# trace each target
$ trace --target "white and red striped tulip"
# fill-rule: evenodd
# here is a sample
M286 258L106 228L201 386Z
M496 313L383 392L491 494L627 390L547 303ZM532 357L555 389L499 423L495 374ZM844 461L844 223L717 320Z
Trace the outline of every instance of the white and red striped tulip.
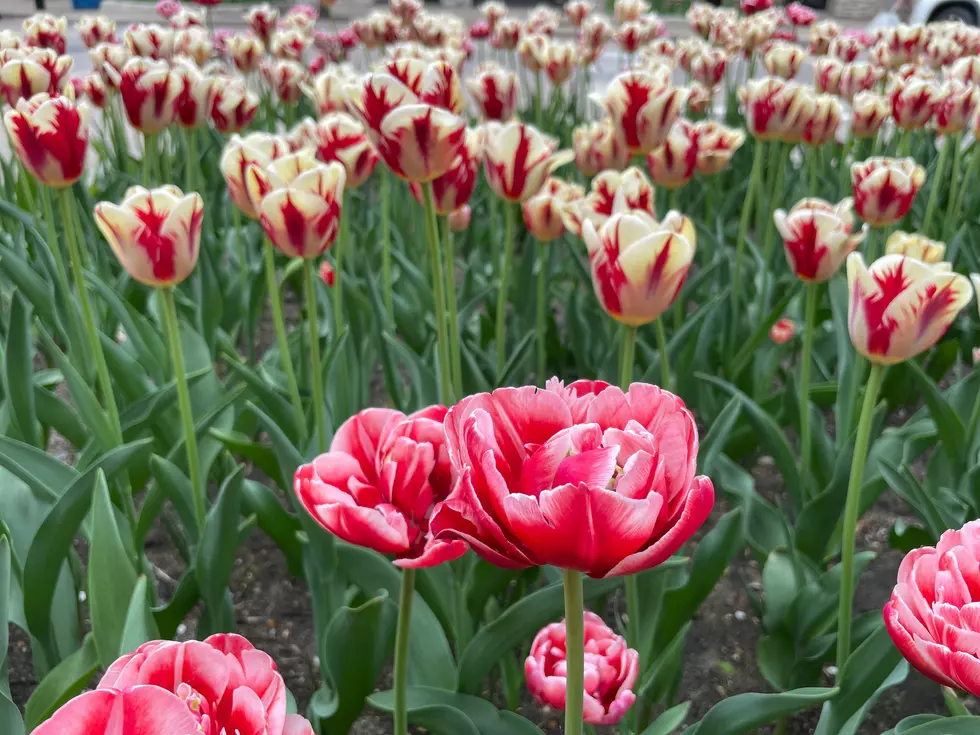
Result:
M18 101L16 107L5 114L4 121L11 145L27 171L43 184L58 188L68 187L79 179L83 172L89 139L85 106L80 107L67 97L50 97L42 92L28 100L22 99Z
M146 134L159 133L173 123L177 115L176 101L181 89L181 82L165 62L149 60L136 56L126 63L120 77L119 87L123 105L130 123L134 128Z
M574 152L567 150L558 150L559 142L529 125L519 122L504 124L490 122L483 127L483 150L485 173L491 188L497 196L512 202L523 202L538 192L546 180L557 168L574 160Z
M601 102L610 117L619 136L632 154L646 154L664 142L673 124L679 116L686 102L687 92L670 84L670 70L661 66L656 72L633 71L620 74L611 81Z
M899 230L888 236L884 252L889 255L900 255L916 259L929 264L937 264L942 262L944 257L946 248L945 243L930 239L923 235L916 233L910 233Z
M378 161L378 156L370 142L362 125L350 115L342 112L333 112L322 117L316 125L314 136L314 142L318 159L326 163L338 162L344 166L346 173L346 188L357 188L365 182L373 172Z
M522 203L522 214L526 226L531 235L541 242L550 242L561 236L564 232L563 217L562 213L566 205L581 198L584 193L581 187L551 176L538 193Z
M31 47L51 49L59 54L64 54L66 49L67 18L63 16L57 16L47 13L38 13L22 21L24 44Z
M806 53L803 48L794 44L785 42L774 42L765 53L763 57L764 66L770 75L789 80L795 77L799 71L806 57Z
M75 25L85 46L90 49L100 43L115 43L115 36L116 24L115 20L100 15L96 16L83 15Z
M264 4L251 7L244 17L245 21L254 35L260 39L266 48L269 48L272 35L276 28L279 16L279 10L265 2Z
M619 171L629 166L630 154L625 144L618 136L609 118L604 118L597 122L580 125L573 129L573 148L576 168L586 176L593 176L605 170Z
M727 168L736 151L745 143L745 133L740 129L734 129L728 128L716 122L708 120L699 122L694 125L697 147L697 171L704 175L713 175L719 173Z
M861 219L874 227L882 227L898 221L908 213L916 195L926 181L926 171L911 158L895 159L876 157L852 164L851 174L856 210Z
M852 101L852 109L851 132L856 138L872 138L876 136L884 122L891 114L891 106L888 100L883 96L871 91L864 91L856 94Z
M697 167L698 149L697 135L694 126L686 120L677 120L664 143L647 155L647 166L654 184L669 189L676 189L685 186L693 177Z
M468 80L466 85L471 97L476 104L484 121L508 122L516 115L518 100L518 79L515 72L494 65L480 70L476 76Z
M773 215L776 227L783 239L785 253L788 264L798 278L805 282L825 282L830 280L843 264L848 255L856 249L866 236L867 225L854 234L853 199L848 198L835 205L816 198L807 198L797 203L787 212L778 208Z
M263 132L256 132L242 137L234 135L225 147L220 162L220 169L228 188L231 199L243 214L250 219L258 219L258 213L247 190L246 175L250 167L266 168L272 161L289 153L287 144L279 137Z
M173 54L174 30L153 24L136 24L125 30L124 39L126 44L133 56L156 60L169 60Z
M256 114L259 104L259 99L256 94L248 89L245 80L238 78L230 78L218 77L213 84L210 108L210 118L212 123L217 131L224 134L238 133L250 126Z

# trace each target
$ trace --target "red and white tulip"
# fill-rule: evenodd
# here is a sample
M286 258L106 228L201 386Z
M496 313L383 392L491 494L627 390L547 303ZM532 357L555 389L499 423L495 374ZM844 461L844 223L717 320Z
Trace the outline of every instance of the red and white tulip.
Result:
M778 208L773 215L777 229L782 237L787 261L797 278L805 282L825 282L830 280L843 264L848 255L855 250L867 235L867 224L854 234L853 199L848 198L835 205L820 199L809 198L800 201L787 212Z

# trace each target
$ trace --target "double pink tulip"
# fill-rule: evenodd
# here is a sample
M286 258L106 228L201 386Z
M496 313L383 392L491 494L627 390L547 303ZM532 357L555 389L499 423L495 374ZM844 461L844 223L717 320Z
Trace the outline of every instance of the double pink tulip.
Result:
M445 421L447 447L457 481L452 493L434 512L429 525L434 538L464 540L489 563L509 569L551 564L599 578L637 573L662 563L682 545L706 519L713 505L713 485L706 477L695 477L698 441L696 423L679 398L654 386L635 382L627 392L601 382L580 381L567 386L553 378L545 388L506 388L465 398L450 410Z

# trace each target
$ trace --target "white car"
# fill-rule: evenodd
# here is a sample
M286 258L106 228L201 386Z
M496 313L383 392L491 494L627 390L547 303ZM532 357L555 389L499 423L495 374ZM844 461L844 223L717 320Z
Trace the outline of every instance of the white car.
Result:
M904 21L910 23L926 23L940 21L954 21L958 20L973 25L980 25L980 0L901 0L897 12Z

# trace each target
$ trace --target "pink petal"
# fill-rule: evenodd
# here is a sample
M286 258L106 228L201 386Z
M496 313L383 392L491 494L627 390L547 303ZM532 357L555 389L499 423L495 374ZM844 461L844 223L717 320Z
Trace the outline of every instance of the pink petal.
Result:
M197 721L183 701L169 691L153 686L139 686L123 690L101 689L86 693L74 698L63 706L49 719L33 731L35 735L172 735L176 733L196 733L198 729Z
M555 474L553 486L557 487L570 484L583 484L589 488L604 488L608 486L615 473L618 454L618 447L609 447L572 455L560 463Z
M954 651L951 655L950 661L952 678L956 681L958 688L975 696L980 695L980 662L975 656L959 651Z
M224 655L205 643L193 641L159 647L148 656L139 670L140 683L157 686L175 692L181 683L187 684L207 701L214 703L218 702L226 690L230 674Z
M235 735L266 735L266 712L261 700L255 692L246 687L239 687L232 692L232 703L227 715L220 723L227 733L235 733Z
M589 406L587 414L587 422L598 424L604 432L607 428L624 428L632 417L631 407L623 391L617 387L611 386L600 392Z
M291 714L286 716L282 735L315 735L312 725L301 715Z
M370 548L383 554L396 554L405 553L410 547L411 543L408 533L408 525L404 517L396 511L386 513L378 508L364 508L333 504L316 507L314 516L325 528L349 543Z
M355 457L366 477L373 479L376 454L382 433L389 421L403 418L403 414L395 410L379 408L368 408L346 420L337 431L331 443L330 452L342 452Z
M430 539L424 547L421 554L416 557L403 557L395 560L394 565L403 568L421 568L435 566L458 558L465 554L468 548L465 542L458 540L447 541Z

